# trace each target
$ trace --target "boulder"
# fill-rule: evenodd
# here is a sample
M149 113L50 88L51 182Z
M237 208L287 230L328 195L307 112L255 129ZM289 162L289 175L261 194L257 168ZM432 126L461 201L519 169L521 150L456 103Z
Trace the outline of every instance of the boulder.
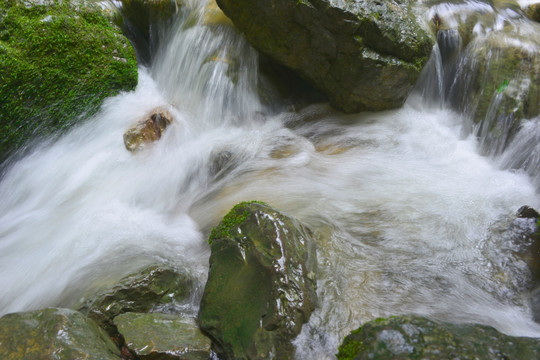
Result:
M211 349L211 343L209 339L201 333L193 319L183 318L176 315L155 313L151 314L141 313L125 313L118 316L114 319L114 323L117 327L120 334L124 337L127 346L140 360L206 360L210 359Z
M532 20L538 22L540 22L540 2L536 2L538 3L532 3L527 6L524 10L525 10L525 14Z
M136 49L141 63L149 65L153 57L158 48L160 37L160 33L166 25L173 18L182 2L173 0L121 0L120 10L121 18L120 24L124 32L132 42Z
M199 326L212 339L213 349L219 356L228 359L293 359L294 348L291 342L300 332L303 323L307 322L316 304L316 298L314 273L316 264L316 255L310 231L295 220L262 203L250 202L236 205L212 231L209 241L211 247L210 268L199 311Z
M192 280L187 274L161 266L152 266L137 273L125 277L117 284L85 301L79 310L90 318L94 320L112 336L117 336L117 330L112 320L120 314L128 312L137 312L141 313L154 311L171 312L185 303L190 295L192 287Z
M338 360L350 360L377 359L381 360L428 359L474 359L479 360L538 359L540 355L540 339L513 337L502 334L491 327L479 325L459 325L441 322L435 322L422 317L410 316L397 316L386 319L378 319L368 322L345 338L339 349L337 356Z
M48 136L58 131L66 129L97 111L103 100L120 92L134 89L137 83L138 74L135 51L105 10L90 2L1 0L0 5L0 104L0 161L4 160L11 152L20 147L31 137Z
M416 0L366 1L342 2L319 0L274 0L270 2L262 0L217 0L218 5L240 30L245 33L247 39L259 51L296 72L328 96L332 105L346 112L356 112L366 110L382 110L401 106L407 97L429 56L434 42L434 36L424 28L423 20L416 14Z
M97 326L94 322L78 312L68 309L49 308L41 310L8 314L0 319L0 359L5 360L36 359L60 359L69 360L73 359L120 360L121 356L120 352L113 342L102 329Z
M147 116L140 120L125 132L123 136L124 142L126 149L132 152L140 150L150 143L151 143L160 139L165 128L172 123L172 115L167 110L161 109L156 109Z

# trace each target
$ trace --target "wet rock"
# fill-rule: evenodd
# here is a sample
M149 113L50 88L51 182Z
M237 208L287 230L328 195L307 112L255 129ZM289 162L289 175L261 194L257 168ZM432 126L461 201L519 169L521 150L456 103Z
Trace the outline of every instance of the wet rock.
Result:
M293 219L284 215L267 205L255 202L237 204L212 232L209 241L211 245L210 269L208 279L201 302L199 321L201 330L211 337L215 353L227 359L288 359L293 358L294 348L291 342L297 335L315 307L316 299L314 273L316 264L315 251L310 231Z
M183 318L177 315L153 313L154 314L130 313L125 313L115 317L114 322L118 329L119 333L123 335L127 346L133 352L142 360L148 359L157 360L177 360L181 359L192 360L209 360L211 351L211 343L209 339L201 333L193 319Z
M154 54L158 48L160 33L176 13L181 2L177 2L174 0L121 0L120 12L122 17L120 22L124 32L130 39L135 46L141 63L146 64L150 64Z
M128 39L124 36L107 11L89 1L37 1L1 0L0 5L0 73L0 162L17 149L22 149L25 142L34 137L48 137L68 129L75 124L81 122L97 111L105 98L134 89L138 80L138 73L135 52Z
M523 119L533 118L540 114L540 55L540 42L536 36L532 36L525 31L517 33L514 27L508 26L502 30L474 40L468 46L459 66L468 75L458 78L450 96L452 102L456 108L466 113L476 125L476 132L480 139L483 153L489 155L497 155L502 153L508 146L519 130Z
M42 310L9 314L0 319L0 359L5 360L38 359L86 359L117 360L121 359L120 352L107 334L92 321L80 313L69 309L49 308Z
M340 347L337 356L338 360L348 360L377 359L381 360L420 359L475 359L480 360L537 359L540 355L540 339L513 337L500 333L492 327L477 325L459 325L432 321L422 317L406 316L397 316L386 319L378 319L367 323L347 336Z
M518 209L517 213L519 218L536 219L540 218L540 214L534 209L526 205Z
M540 2L539 2L528 5L524 10L525 10L525 14L532 20L538 22L540 22Z
M402 105L413 86L432 49L434 38L424 27L423 21L415 15L416 1L397 0L378 2L367 1L341 2L318 0L275 0L270 6L265 0L217 0L218 4L239 29L244 32L249 42L260 51L279 63L292 69L329 97L331 103L339 109L348 112L394 108Z
M144 148L148 144L158 140L161 138L162 134L166 127L172 123L172 115L167 110L161 109L157 109L143 119L138 121L138 122L124 133L124 142L126 149L133 152Z
M175 308L185 303L190 294L192 287L192 279L186 274L172 269L159 266L152 266L140 272L127 276L118 283L107 290L86 301L80 309L83 314L94 320L112 336L117 336L117 330L112 320L120 314L128 312L175 312Z

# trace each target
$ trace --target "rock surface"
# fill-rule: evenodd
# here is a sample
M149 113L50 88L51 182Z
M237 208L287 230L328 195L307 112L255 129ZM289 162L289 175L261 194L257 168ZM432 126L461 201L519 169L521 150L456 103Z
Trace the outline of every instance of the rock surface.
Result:
M434 38L424 27L421 20L415 13L416 0L362 1L348 1L342 2L319 0L273 0L269 2L262 0L217 0L218 4L239 29L244 32L249 42L260 51L280 63L294 70L329 97L330 102L339 109L348 112L395 108L402 105L413 86L432 49Z
M209 339L201 333L194 321L192 319L182 318L177 315L153 313L154 314L134 313L126 313L118 316L113 320L119 332L124 337L127 347L132 351L142 360L148 359L157 360L177 360L181 359L192 360L206 360L210 359L211 354L211 343Z
M0 359L5 360L38 359L55 359L70 360L74 359L105 360L121 360L120 352L107 334L92 321L80 313L69 309L47 308L48 309L27 312L8 314L0 319Z
M120 13L122 17L121 25L124 32L130 39L135 46L141 63L150 65L153 55L158 49L160 33L166 25L173 17L178 9L178 3L174 0L121 0Z
M189 296L192 288L192 280L188 275L169 268L157 266L152 266L140 272L126 277L109 289L86 301L79 311L94 320L112 336L116 336L117 332L112 320L120 314L128 312L137 312L141 313L165 309L183 304Z
M540 22L540 2L536 2L538 3L533 3L527 6L525 10L525 14L532 20L538 22Z
M158 140L161 138L162 134L166 127L172 123L172 115L167 110L161 109L156 109L151 114L139 121L124 133L123 139L126 149L133 152L142 149L150 143Z
M135 51L111 18L92 2L1 0L0 5L0 104L0 163L11 152L20 147L31 137L46 136L69 127L97 110L104 98L136 87L138 74Z
M378 319L367 323L347 336L340 347L337 356L338 360L352 360L375 359L382 360L421 359L465 359L488 360L504 360L537 359L540 355L540 339L512 337L502 334L491 327L478 325L458 325L434 322L421 317L407 316L398 316L387 319Z
M291 341L296 337L314 309L316 300L314 273L316 264L315 251L309 230L290 218L261 202L239 203L223 219L210 235L211 251L209 277L202 297L199 315L200 328L212 338L214 352L225 359L293 359L294 350Z

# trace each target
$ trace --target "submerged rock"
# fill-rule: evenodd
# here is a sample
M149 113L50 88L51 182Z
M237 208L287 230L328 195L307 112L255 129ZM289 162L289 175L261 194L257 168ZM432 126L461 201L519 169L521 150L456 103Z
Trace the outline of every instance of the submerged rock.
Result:
M57 131L64 130L97 111L103 100L122 91L134 89L137 83L138 73L134 49L107 13L98 6L90 2L1 0L0 5L0 104L0 163L10 153L24 144L29 138L37 136L49 136Z
M211 353L211 343L209 339L202 334L193 320L180 317L177 315L153 313L154 314L126 313L118 316L113 320L119 332L124 338L127 346L139 359L164 360L186 359L193 360L206 360L210 359Z
M117 360L121 359L120 352L108 335L92 321L80 313L69 309L49 308L42 310L8 314L0 319L0 359L5 360L38 359L86 359Z
M397 316L386 319L378 319L367 323L347 336L340 347L337 356L338 360L350 360L377 359L381 360L420 359L473 359L482 360L537 359L540 355L540 339L513 337L502 334L491 327L479 325L459 325L432 321L425 318L412 316Z
M173 269L157 266L153 266L123 278L118 284L86 301L80 309L82 313L94 320L112 336L117 334L116 328L113 323L113 319L120 314L128 312L144 312L157 311L174 312L174 307L185 303L191 292L192 286L192 280L187 274L179 272Z
M139 121L124 133L123 139L126 149L133 152L144 148L144 146L161 138L162 134L166 127L172 123L172 115L166 110L162 109L158 109L153 111L150 115Z
M316 263L314 244L311 240L310 231L293 219L284 215L267 205L255 202L237 204L213 231L210 237L211 251L209 277L202 297L199 318L200 329L209 335L217 354L227 359L293 359L294 349L291 342L297 335L315 307L316 299L314 274Z
M259 51L295 71L328 96L331 103L339 109L348 112L389 109L401 106L412 88L431 51L434 41L433 36L424 29L423 20L415 14L416 0L397 0L377 2L368 1L341 2L318 0L275 0L270 4L263 0L217 0L218 4L239 29L244 32L249 42Z

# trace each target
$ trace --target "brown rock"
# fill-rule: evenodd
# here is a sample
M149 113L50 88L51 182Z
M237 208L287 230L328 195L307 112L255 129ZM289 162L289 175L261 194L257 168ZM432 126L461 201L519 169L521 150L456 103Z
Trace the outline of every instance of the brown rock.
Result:
M149 115L138 122L124 133L124 143L127 150L134 152L142 149L146 145L160 139L162 134L166 127L172 123L172 116L169 111L162 109L156 109L149 114Z

